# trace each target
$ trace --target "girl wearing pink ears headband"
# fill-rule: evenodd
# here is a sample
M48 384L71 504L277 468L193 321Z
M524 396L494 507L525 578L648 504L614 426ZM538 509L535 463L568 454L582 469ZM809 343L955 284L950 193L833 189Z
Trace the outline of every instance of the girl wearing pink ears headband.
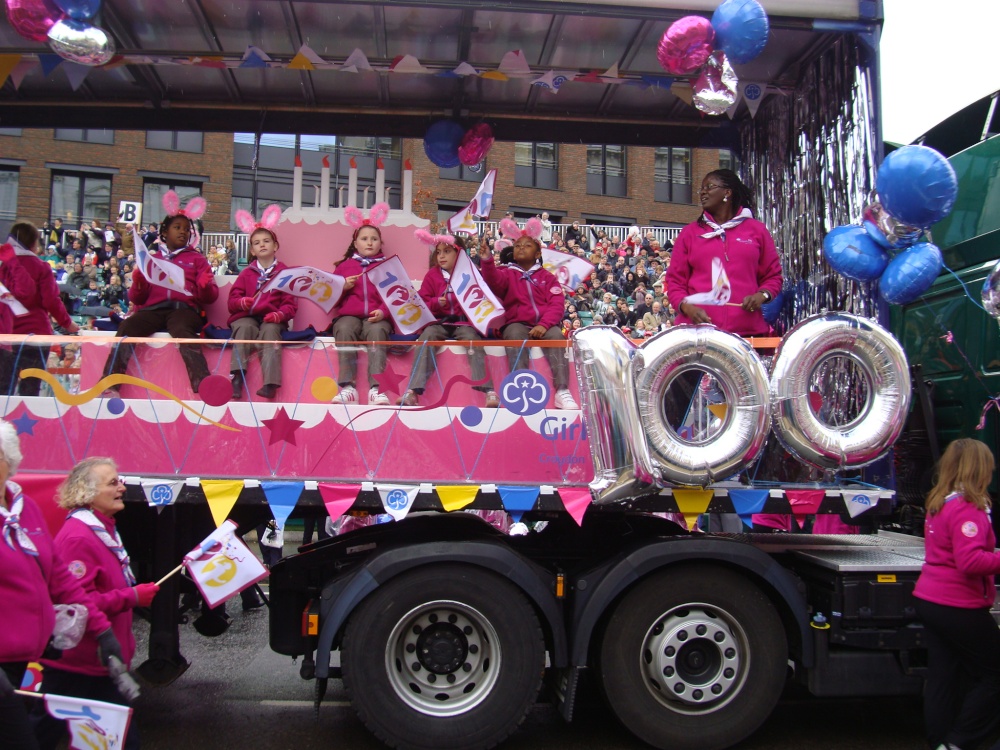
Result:
M373 206L367 219L357 207L345 207L345 221L356 230L343 258L337 263L334 273L345 278L344 292L339 305L339 316L333 320L331 329L338 347L338 379L339 391L333 401L346 404L357 403L359 399L356 386L357 348L349 345L352 341L378 342L388 341L393 330L390 314L372 282L363 274L369 268L386 260L382 247L382 236L380 228L390 213L388 204L380 203ZM380 391L374 376L381 374L386 368L386 346L373 346L368 350L369 405L389 405L389 398Z
M184 285L182 290L162 281L152 282L146 276L152 269L137 262L128 299L138 308L121 322L116 337L145 337L164 330L175 338L199 338L204 323L202 310L218 298L219 291L212 268L204 255L195 248L197 242L193 223L204 214L206 207L204 199L197 196L183 208L175 191L169 191L162 200L167 217L159 229L164 246L149 251L150 256L178 267L183 275ZM210 374L203 352L199 346L187 344L178 347L189 377L192 391L197 394L202 380ZM105 375L125 374L133 352L132 344L122 343L113 349L105 368ZM119 385L113 385L105 391L105 397L118 397Z
M448 234L434 235L419 228L414 234L417 239L431 248L430 268L423 278L419 294L438 321L422 330L417 342L454 340L463 341L481 341L482 337L464 312L451 286L451 279L459 254L466 252L464 240ZM439 348L422 345L417 352L409 387L398 402L404 406L417 406L423 393ZM486 371L484 348L470 345L468 355L472 379L478 383L472 388L486 394L485 407L499 408L500 400Z
M481 250L481 271L484 279L501 301L506 311L501 336L507 341L548 340L564 340L560 326L565 306L565 294L561 284L553 274L542 267L541 220L532 217L523 230L511 219L501 219L500 227L505 239L513 240L513 262L498 268L488 245L483 243ZM555 393L554 404L559 409L579 409L569 389L568 368L565 348L547 347L543 350L550 365ZM507 355L511 371L528 368L528 350L523 346L508 346Z
M281 207L273 203L265 209L258 223L248 211L238 210L235 216L237 226L248 235L252 262L240 273L229 292L228 307L230 314L228 322L235 340L267 342L279 341L297 311L297 298L279 290L263 290L266 285L287 266L275 257L280 246L273 228L281 218ZM281 383L281 349L277 344L235 344L230 365L234 401L242 398L247 366L254 353L259 353L263 384L256 394L264 399L273 399Z

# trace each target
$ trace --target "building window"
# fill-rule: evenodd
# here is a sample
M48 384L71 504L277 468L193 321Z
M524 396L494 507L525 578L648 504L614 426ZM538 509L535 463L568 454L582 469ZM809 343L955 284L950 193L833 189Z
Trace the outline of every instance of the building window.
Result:
M473 182L481 182L485 176L481 169L477 172L470 167L460 163L457 167L451 168L440 168L439 175L441 179L458 180Z
M50 201L52 218L61 218L68 227L83 222L99 221L103 223L111 220L110 201L112 179L106 176L95 176L86 174L53 172L52 176Z
M736 173L739 174L739 160L736 154L729 150L719 150L719 169L727 169Z
M143 183L143 213L145 222L158 221L162 218L163 209L162 198L170 190L174 190L178 195L181 206L185 206L191 199L201 195L201 182L186 182L175 180L166 181L146 178Z
M0 167L0 237L6 237L12 224L16 220L17 211L19 176L19 172L16 168Z
M690 204L692 202L691 149L687 148L660 147L654 150L654 199L661 202L680 203Z
M437 207L437 222L443 224L449 220L453 216L461 210L464 209L467 204L455 202L441 201Z
M22 128L0 128L0 136L7 136L20 137L22 134Z
M146 148L150 149L167 150L197 153L203 153L203 133L188 131L146 131Z
M558 158L557 143L515 142L515 186L548 189L554 190L558 189Z
M114 145L114 130L108 129L84 129L56 128L54 132L54 138L57 140L65 140L110 145Z
M626 153L625 147L621 145L588 145L587 150L587 193L593 195L600 195L620 197L627 197L627 176Z

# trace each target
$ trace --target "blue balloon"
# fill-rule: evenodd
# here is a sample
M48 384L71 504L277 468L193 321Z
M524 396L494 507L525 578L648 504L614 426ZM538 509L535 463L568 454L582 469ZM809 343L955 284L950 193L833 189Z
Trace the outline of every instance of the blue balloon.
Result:
M905 146L888 155L879 168L877 175L876 188L881 204L891 216L904 224L926 229L949 214L956 200L958 188L955 172L945 157L933 149L923 146Z
M938 276L943 266L942 254L937 246L923 241L908 248L891 260L880 280L880 291L884 299L891 304L906 304L919 298L933 283Z
M714 11L711 22L716 34L715 47L724 51L732 63L741 64L749 62L758 56L767 44L769 33L769 20L763 7L755 0L726 0Z
M54 0L55 4L67 15L74 20L80 21L89 19L96 15L100 9L101 5L101 0Z
M424 140L424 150L430 161L440 168L452 168L460 165L458 148L466 130L457 122L450 120L439 120L431 125L426 132Z
M882 276L889 261L889 256L885 249L874 241L862 226L849 225L835 227L823 240L823 249L826 260L835 271L848 278L860 281L872 281Z

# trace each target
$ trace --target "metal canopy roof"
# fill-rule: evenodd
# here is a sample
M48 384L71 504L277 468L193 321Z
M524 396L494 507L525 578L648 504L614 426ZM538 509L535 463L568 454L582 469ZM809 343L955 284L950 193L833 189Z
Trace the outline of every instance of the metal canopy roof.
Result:
M224 131L245 130L421 137L432 120L453 115L467 121L487 118L499 140L706 145L729 126L729 117L706 117L683 100L686 80L672 91L656 59L657 44L671 21L695 11L708 16L719 1L701 0L653 4L644 0L604 3L517 0L512 2L407 1L342 3L325 0L105 0L95 24L105 29L116 43L122 64L91 69L75 92L64 69L58 68L46 76L36 64L16 88L10 78L0 91L0 126L45 126ZM824 51L840 33L865 27L858 21L860 0L764 0L773 32L764 53L750 64L735 67L740 79L788 89L794 84L801 63ZM555 92L530 83L550 71L563 75L604 73L616 65L623 84L572 80ZM29 60L50 52L46 45L25 41L5 21L0 26L0 54L21 53ZM506 54L520 49L530 70L504 81L481 75L498 69ZM328 64L309 71L286 67L305 43ZM268 67L238 68L249 44L257 47L271 59ZM338 70L355 49L361 50L374 70L355 73ZM425 73L389 72L393 62L409 54L429 72ZM457 77L450 74L464 61L479 74ZM736 117L749 116L743 104Z

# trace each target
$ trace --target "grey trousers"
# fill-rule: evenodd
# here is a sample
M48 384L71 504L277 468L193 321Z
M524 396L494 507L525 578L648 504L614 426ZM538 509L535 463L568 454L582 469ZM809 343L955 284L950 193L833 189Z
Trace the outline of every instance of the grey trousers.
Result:
M482 337L472 325L431 324L421 332L418 341L445 341L451 339L459 341L481 341ZM416 351L413 371L409 387L415 391L422 392L429 378L432 366L440 349L439 347L418 347ZM472 380L482 381L486 376L484 347L469 347L468 356ZM474 386L477 390L488 391L493 390L492 380L488 380L485 384Z
M361 341L388 341L393 329L392 323L386 319L373 324L366 320L353 316L341 316L334 321L332 330L338 349L339 371L337 381L339 385L355 384L357 365L357 350L353 347L340 345ZM374 387L376 383L370 376L382 373L386 368L387 348L383 346L369 347L368 358L368 372L370 386Z
M281 346L262 344L235 344L230 369L233 373L247 370L251 358L255 352L259 354L263 379L263 383L276 386L281 386ZM261 323L253 315L234 320L230 327L233 333L233 339L255 340L263 342L281 340L281 334L288 324L282 323Z
M567 350L564 348L546 347L544 353L549 362L553 378L553 386L555 390L560 390L568 387L568 379ZM529 331L534 327L521 323L511 323L503 328L502 333L504 341L523 341L529 339ZM529 365L527 347L520 348L510 347L506 350L511 371L518 369L528 369ZM542 339L564 341L560 327L554 326L547 329Z

